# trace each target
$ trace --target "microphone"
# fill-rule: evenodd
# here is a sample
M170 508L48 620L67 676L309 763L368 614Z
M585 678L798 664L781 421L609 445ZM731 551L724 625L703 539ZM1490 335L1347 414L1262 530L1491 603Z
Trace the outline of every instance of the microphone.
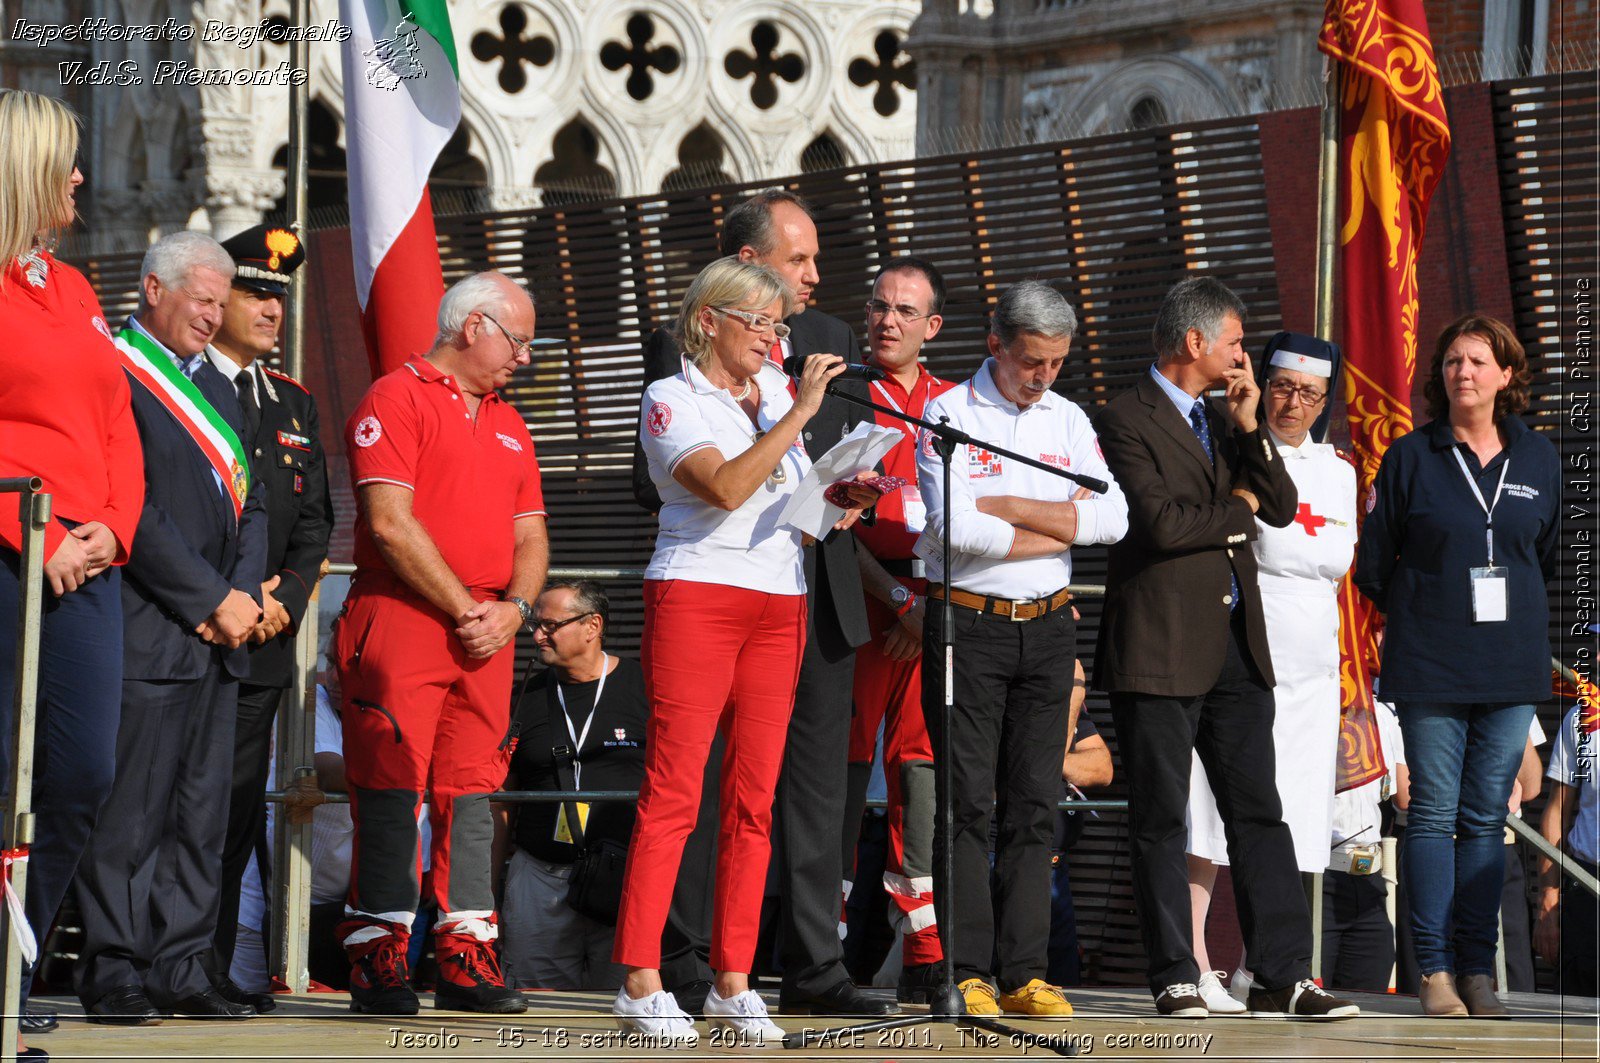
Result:
M844 371L833 379L857 379L873 382L886 379L888 374L879 368L867 365L847 362ZM803 374L807 360L815 355L792 355L783 361L782 368L790 376L797 379Z

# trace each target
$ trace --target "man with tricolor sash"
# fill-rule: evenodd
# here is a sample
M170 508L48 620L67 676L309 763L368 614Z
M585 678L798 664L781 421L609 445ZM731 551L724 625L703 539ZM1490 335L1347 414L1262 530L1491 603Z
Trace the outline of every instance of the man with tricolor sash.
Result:
M240 438L241 410L233 390L202 354L220 324L234 269L232 259L213 239L184 231L157 241L142 260L139 308L114 340L131 384L133 410L145 456L145 499L138 526L139 545L123 571L124 657L122 716L116 746L117 773L78 876L85 937L74 978L91 1023L153 1025L166 1013L198 1018L242 1019L257 1014L250 1006L231 1004L213 991L202 964L216 926L225 816L218 813L217 797L228 792L238 680L249 672L244 642L260 620L267 530L260 486L253 482Z

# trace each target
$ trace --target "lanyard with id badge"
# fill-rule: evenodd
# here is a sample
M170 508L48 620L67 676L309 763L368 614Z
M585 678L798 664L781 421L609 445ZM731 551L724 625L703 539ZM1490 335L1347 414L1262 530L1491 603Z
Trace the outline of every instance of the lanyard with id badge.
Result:
M1460 446L1452 447L1452 452L1472 494L1486 515L1486 528L1487 566L1469 568L1473 623L1504 622L1508 617L1508 568L1494 565L1493 513L1499 502L1509 467L1509 456L1503 464L1493 500L1487 501L1462 456Z
M904 523L908 533L921 534L926 528L927 509L916 483L906 483L899 488L900 496L903 505ZM872 383L872 389L883 402L897 412L904 414L904 410L895 398L879 380ZM915 406L914 396L910 405ZM925 397L923 405L925 409L927 400ZM931 391L931 381L928 386Z
M581 762L578 758L585 742L602 697L608 673L604 666L596 689L593 703L581 731L575 729L566 708L564 693L558 680L553 683L562 718L572 742L571 755L574 790L581 790ZM555 822L554 840L568 845L577 844L568 817L575 808L579 835L586 831L591 804L585 802L563 803Z

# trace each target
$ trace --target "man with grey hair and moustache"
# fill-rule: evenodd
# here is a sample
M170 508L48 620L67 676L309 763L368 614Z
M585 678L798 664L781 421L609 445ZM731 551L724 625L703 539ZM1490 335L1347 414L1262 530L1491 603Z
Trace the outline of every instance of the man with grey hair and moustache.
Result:
M217 813L217 798L229 792L238 682L250 672L244 642L261 621L267 534L262 485L253 481L240 437L244 421L235 391L202 354L221 324L235 266L227 252L207 235L184 231L159 240L144 256L138 309L114 340L131 384L133 413L144 452L145 498L122 583L123 629L122 715L116 740L116 774L77 875L85 938L75 971L76 988L91 1022L118 1025L158 1024L164 1011L192 1018L245 1019L257 1014L253 1006L226 1001L213 989L203 965L217 922L226 817Z
M954 954L947 956L969 1013L1066 1017L1073 1009L1060 989L1045 982L1050 911L1051 847L1076 653L1076 622L1069 592L1072 546L1117 542L1127 530L1127 502L1103 459L1088 417L1076 404L1050 391L1066 359L1079 322L1068 300L1045 282L1024 281L1003 292L993 313L987 343L990 357L972 378L928 403L924 416L1054 467L1106 481L1107 490L1099 496L1062 478L970 443L954 453L949 498L944 495L942 465L933 434L923 431L918 447L918 480L927 508L927 527L917 551L928 563L929 597L924 630L923 710L936 755L950 751L950 793L940 795L953 811L953 836L935 832L935 892L955 899ZM942 543L947 537L951 554L953 710L944 720ZM994 896L990 896L989 821L998 808ZM953 846L954 884L943 880L943 851Z
M1109 693L1130 799L1130 838L1135 896L1155 1006L1162 1016L1201 1019L1208 1015L1192 944L1184 827L1192 751L1200 756L1223 818L1245 946L1256 980L1247 1000L1252 1019L1333 1020L1358 1015L1358 1007L1325 993L1310 977L1311 929L1289 829L1284 825L1274 771L1274 676L1252 548L1258 521L1285 528L1295 515L1299 494L1258 414L1260 390L1243 347L1245 305L1224 283L1197 275L1171 287L1151 329L1156 361L1134 386L1108 402L1094 420L1109 462L1130 498L1129 535L1110 551L1106 602L1096 655L1095 684ZM1224 393L1221 401L1205 397L1216 388Z
M352 413L346 428L351 474L358 504L355 537L356 574L334 635L333 660L340 676L346 769L355 834L347 917L337 930L351 962L351 1010L373 1014L409 1015L419 1010L406 962L411 919L420 898L418 810L428 800L432 829L430 902L436 906L437 1008L495 1013L524 1012L522 995L505 986L493 945L498 933L490 870L493 825L489 797L505 779L513 740L510 711L515 634L534 616L531 602L544 584L549 554L540 476L532 439L519 414L497 394L531 358L536 311L529 293L501 273L468 276L445 293L438 310L438 335L430 351L377 380Z

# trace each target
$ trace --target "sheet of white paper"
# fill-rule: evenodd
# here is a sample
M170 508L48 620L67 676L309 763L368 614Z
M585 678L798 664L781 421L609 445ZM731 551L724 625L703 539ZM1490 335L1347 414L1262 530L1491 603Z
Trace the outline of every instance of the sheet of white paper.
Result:
M852 479L861 472L873 469L904 436L899 429L882 427L868 422L860 424L842 440L814 462L812 468L798 486L781 515L781 524L822 539L843 514L843 510L827 502L823 496L826 489L835 482Z

